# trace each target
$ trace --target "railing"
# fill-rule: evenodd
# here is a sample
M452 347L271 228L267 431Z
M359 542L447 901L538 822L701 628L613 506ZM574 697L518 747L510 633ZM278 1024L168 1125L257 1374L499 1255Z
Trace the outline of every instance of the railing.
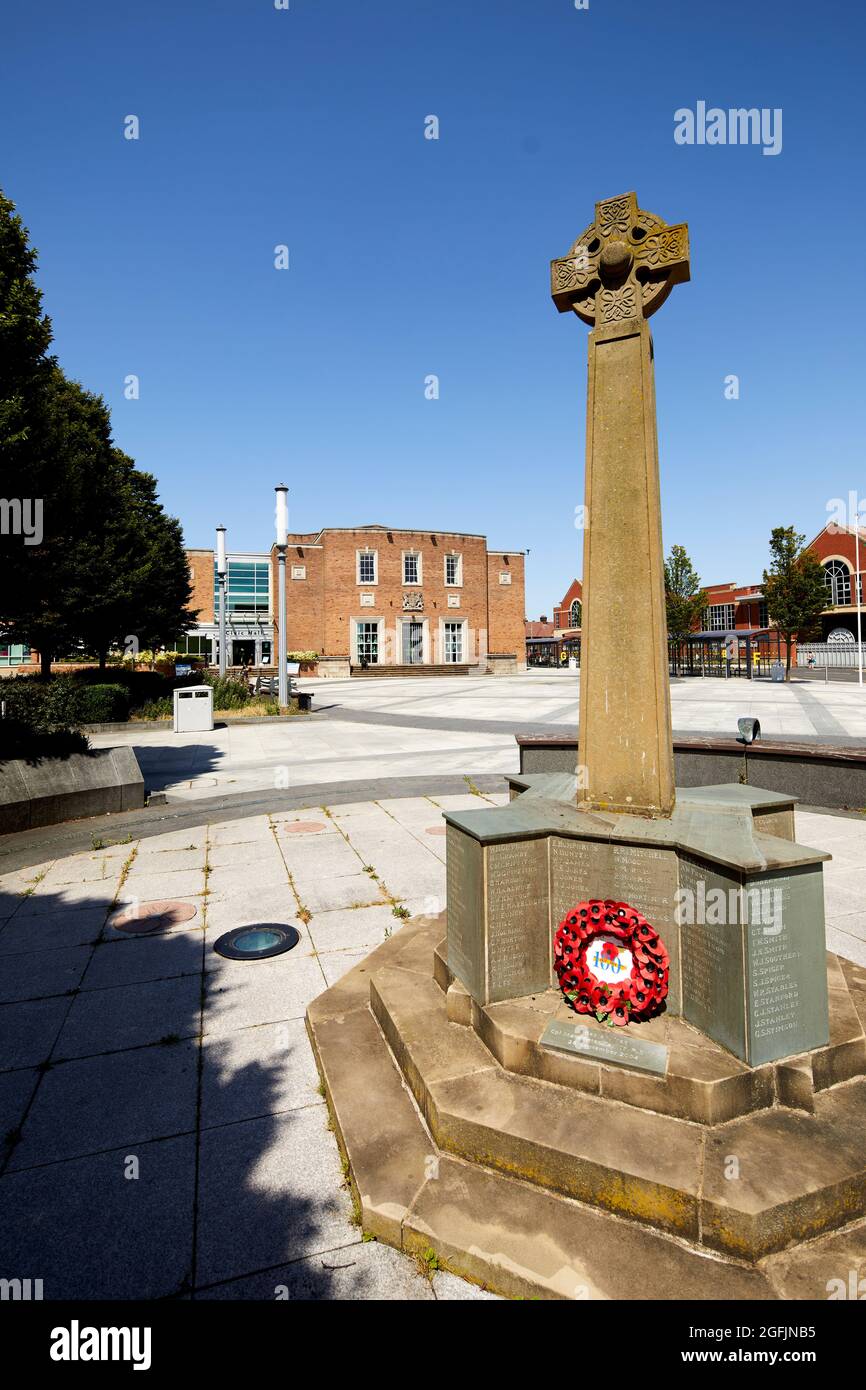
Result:
M815 667L832 669L839 668L856 669L858 665L858 645L856 641L840 643L799 643L796 650L796 666L804 668ZM862 643L864 664L866 667L866 643Z

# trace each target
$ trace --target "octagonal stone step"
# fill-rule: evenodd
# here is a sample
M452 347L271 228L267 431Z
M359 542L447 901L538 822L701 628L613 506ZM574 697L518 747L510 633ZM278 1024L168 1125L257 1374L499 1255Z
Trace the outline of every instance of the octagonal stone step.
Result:
M866 970L827 954L830 1037L828 1045L813 1052L752 1068L681 1018L664 1014L640 1027L639 1037L668 1047L668 1068L662 1077L541 1046L541 1037L550 1019L572 1025L577 1018L556 988L498 1004L479 1006L449 971L442 941L434 951L434 979L445 993L447 1018L473 1028L501 1066L507 1070L706 1125L721 1124L740 1115L781 1104L813 1112L817 1092L866 1074ZM607 1030L592 1018L580 1016L581 1026L603 1034Z
M371 1007L439 1147L464 1160L520 1178L548 1190L751 1261L798 1240L845 1225L866 1211L866 1081L853 1081L816 1096L814 1114L777 1108L754 1112L713 1128L503 1070L474 1032L448 1020L445 997L434 979L419 972L384 966L371 973Z

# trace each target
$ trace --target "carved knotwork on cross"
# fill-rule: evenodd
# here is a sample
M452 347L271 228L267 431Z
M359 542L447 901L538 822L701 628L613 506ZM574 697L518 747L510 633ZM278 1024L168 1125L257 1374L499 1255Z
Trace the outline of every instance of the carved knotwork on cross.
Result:
M566 257L551 261L551 295L560 312L572 310L587 324L595 326L649 316L661 306L675 284L689 280L690 274L688 226L684 223L671 226L638 207L636 194L632 192L596 203L596 219L575 242Z

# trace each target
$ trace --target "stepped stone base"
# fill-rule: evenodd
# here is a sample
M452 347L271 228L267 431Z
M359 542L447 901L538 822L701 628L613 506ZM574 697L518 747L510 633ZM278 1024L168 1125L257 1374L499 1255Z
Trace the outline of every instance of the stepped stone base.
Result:
M672 1054L664 1079L539 1048L542 1025L560 1007L553 992L480 1008L451 977L444 958L445 916L414 920L317 999L308 1009L307 1026L366 1232L411 1254L435 1253L441 1265L500 1293L516 1297L720 1299L827 1298L827 1280L866 1275L866 970L828 957L831 1043L806 1055L751 1069L678 1019L657 1020Z

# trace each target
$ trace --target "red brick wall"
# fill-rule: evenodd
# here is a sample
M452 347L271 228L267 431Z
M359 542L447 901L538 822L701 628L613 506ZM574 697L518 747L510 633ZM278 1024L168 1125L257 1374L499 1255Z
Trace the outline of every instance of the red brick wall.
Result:
M463 658L472 663L483 650L511 651L522 661L524 657L524 573L522 553L509 551L507 564L503 556L488 557L485 538L462 533L422 532L357 528L290 536L287 557L287 644L289 650L314 650L323 655L355 657L352 642L352 620L382 620L384 629L380 663L402 664L399 619L416 618L427 625L427 661L440 662L443 658L439 635L441 620L467 620L470 638ZM357 551L367 549L377 552L377 583L362 585L357 582ZM420 554L421 574L418 586L403 584L403 554L408 551ZM456 552L462 558L462 585L445 584L445 555ZM423 594L423 611L411 614L403 610L403 594L417 589ZM291 564L306 565L306 580L291 580ZM276 608L277 556L272 550L273 593ZM499 586L499 569L512 573L512 585ZM374 594L373 606L361 607L361 592ZM448 606L448 595L459 597L458 607ZM489 640L492 626L497 645ZM491 591L490 572L495 581Z
M214 619L214 552L210 550L187 550L192 588L192 594L190 608L200 623L212 623Z
M488 589L488 652L514 654L520 665L525 666L525 579L524 556L521 552L489 553L487 559ZM503 585L500 581L500 574L510 574L512 583Z
M324 645L323 619L324 597L323 593L324 555L322 547L310 544L307 536L294 536L289 538L286 560L287 618L287 651L314 651L320 654L327 654ZM278 633L278 558L275 546L271 553L272 576L271 586L275 633ZM304 567L306 574L305 579L292 579L292 567Z
M582 584L580 580L574 579L562 599L562 600L554 609L553 623L556 629L566 629L571 627L570 608L574 598L582 602Z
M442 660L438 638L440 619L467 619L474 632L487 626L485 542L481 537L424 532L359 530L325 531L322 535L325 560L324 651L328 654L355 656L351 648L351 620L384 620L385 648L379 658L401 665L402 659L398 634L398 619L409 617L427 621L429 660ZM357 551L369 548L377 552L377 583L371 586L357 584ZM403 553L410 550L421 554L420 586L403 585ZM462 556L462 588L445 585L445 553L456 552ZM403 593L420 588L424 604L423 611L411 615L403 612ZM360 593L374 593L373 607L361 607ZM458 595L459 607L448 606L448 594Z

